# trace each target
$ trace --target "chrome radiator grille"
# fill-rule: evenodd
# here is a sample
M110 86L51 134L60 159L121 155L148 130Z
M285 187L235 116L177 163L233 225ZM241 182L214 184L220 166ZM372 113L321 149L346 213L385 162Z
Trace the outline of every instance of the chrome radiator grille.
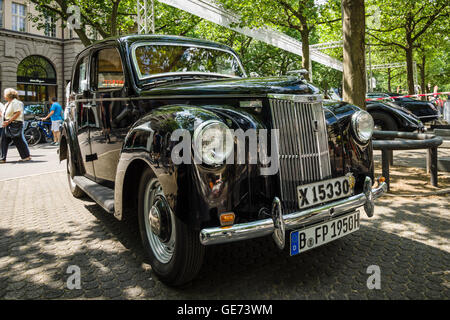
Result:
M327 128L321 99L317 96L270 95L269 98L272 120L274 129L279 129L279 162L280 166L278 175L280 180L281 195L283 203L284 210L291 212L298 208L297 193L297 187L300 185L331 178L331 170L328 146L328 139Z

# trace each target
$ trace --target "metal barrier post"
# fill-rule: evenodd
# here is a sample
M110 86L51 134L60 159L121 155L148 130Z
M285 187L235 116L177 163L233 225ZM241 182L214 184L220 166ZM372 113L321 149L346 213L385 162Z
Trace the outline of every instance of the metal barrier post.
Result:
M433 187L438 187L438 151L437 147L433 147L429 149L430 171L431 175L430 181Z
M450 123L450 101L446 101L444 104L443 113L443 117L446 121Z
M387 189L389 192L390 188L390 177L389 172L390 158L390 154L389 150L383 149L382 150L382 176L385 177L387 185Z
M427 172L430 172L430 181L433 186L438 187L438 148L443 142L442 137L429 134L424 134L403 132L385 131L374 131L374 137L373 146L374 150L382 150L382 173L386 180L388 186L388 190L390 190L390 183L389 166L392 160L392 150L405 150L426 149L428 150L427 159ZM402 140L391 140L396 138Z

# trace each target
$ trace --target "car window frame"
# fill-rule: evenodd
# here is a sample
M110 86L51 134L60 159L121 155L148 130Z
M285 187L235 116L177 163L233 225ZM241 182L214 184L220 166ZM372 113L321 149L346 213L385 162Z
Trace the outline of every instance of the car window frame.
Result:
M90 67L89 76L91 78L94 80L89 82L89 87L92 92L114 92L123 90L126 86L126 77L125 73L124 62L121 56L120 51L118 47L113 45L110 45L99 48L97 48L91 52L89 60ZM123 85L120 87L98 88L98 67L97 69L98 53L101 51L107 49L115 49L119 57L121 63L121 67L124 81Z

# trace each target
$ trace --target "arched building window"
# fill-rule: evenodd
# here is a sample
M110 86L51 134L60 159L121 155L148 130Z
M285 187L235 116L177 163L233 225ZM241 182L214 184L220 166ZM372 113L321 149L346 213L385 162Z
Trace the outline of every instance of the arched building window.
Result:
M45 58L41 56L31 55L22 60L18 66L17 73L17 86L21 100L27 105L38 105L47 106L49 103L52 97L57 97L57 81L55 69L51 63Z

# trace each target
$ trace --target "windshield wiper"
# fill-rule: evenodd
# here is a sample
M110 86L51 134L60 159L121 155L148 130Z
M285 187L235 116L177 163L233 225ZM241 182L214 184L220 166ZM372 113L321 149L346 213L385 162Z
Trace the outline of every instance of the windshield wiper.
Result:
M221 77L216 75L215 76L205 75L181 75L179 76L173 77L160 79L151 81L151 82L144 83L143 86L158 86L163 84L172 83L184 80L190 80L188 79L195 80L216 79L226 78L225 77Z
M182 78L180 77L172 77L174 78L169 78L157 80L154 80L150 82L144 83L143 86L157 86L159 85L182 80Z

